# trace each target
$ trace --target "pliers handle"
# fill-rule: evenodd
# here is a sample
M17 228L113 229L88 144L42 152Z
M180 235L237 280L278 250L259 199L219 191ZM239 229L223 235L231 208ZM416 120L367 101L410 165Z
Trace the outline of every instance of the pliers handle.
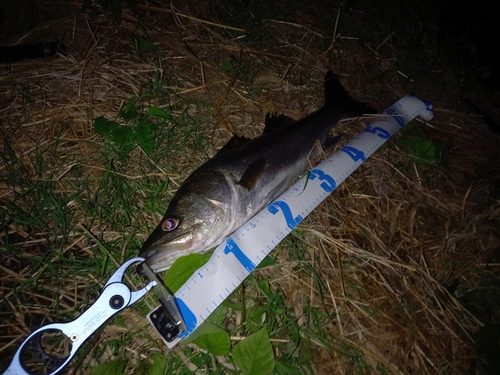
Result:
M156 285L156 281L152 281L142 289L135 291L131 291L129 287L122 282L126 270L133 264L143 262L145 259L141 257L136 257L126 262L118 268L105 285L100 296L91 307L76 319L70 322L49 324L41 327L29 335L23 342L15 354L12 362L4 374L7 375L32 375L23 360L24 354L31 341L35 347L35 353L44 366L50 367L51 372L46 373L50 375L56 374L61 370L72 360L78 350L85 341L114 315L135 303L140 299L152 288ZM71 351L68 357L60 359L55 358L51 356L44 351L40 341L43 333L53 332L58 330L70 339L72 345Z

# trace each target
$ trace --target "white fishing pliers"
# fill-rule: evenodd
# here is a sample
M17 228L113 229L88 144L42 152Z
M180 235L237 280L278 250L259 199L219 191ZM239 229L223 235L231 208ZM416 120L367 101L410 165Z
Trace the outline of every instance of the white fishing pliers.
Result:
M32 371L27 365L25 359L28 352L40 361L40 365L46 367L44 373L51 375L56 374L69 364L83 343L112 317L119 312L129 307L140 299L155 286L159 286L160 292L163 296L167 292L167 307L172 316L176 316L177 324L184 328L184 323L175 303L175 298L168 292L154 273L143 263L143 267L147 268L150 281L144 288L133 292L122 281L126 271L132 264L144 262L145 258L137 257L122 264L105 285L99 298L80 316L72 322L48 324L37 329L26 338L16 352L9 367L5 371L4 375L33 375ZM41 340L43 333L60 332L69 338L71 345L71 351L68 357L57 359L46 353L42 345Z

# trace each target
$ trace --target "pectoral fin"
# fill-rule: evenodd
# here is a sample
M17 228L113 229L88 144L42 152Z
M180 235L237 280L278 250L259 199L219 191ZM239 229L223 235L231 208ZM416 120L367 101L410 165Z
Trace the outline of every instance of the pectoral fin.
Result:
M245 188L250 191L255 187L257 183L262 177L266 171L269 165L265 157L259 157L249 165L238 182L238 186L239 185Z

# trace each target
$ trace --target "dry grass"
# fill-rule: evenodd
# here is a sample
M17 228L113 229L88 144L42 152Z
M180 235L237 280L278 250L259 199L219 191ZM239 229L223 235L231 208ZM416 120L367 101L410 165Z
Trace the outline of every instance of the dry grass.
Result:
M219 149L234 132L253 137L259 134L267 111L277 111L299 119L322 104L321 80L327 67L334 68L352 95L382 110L413 88L425 93L436 109L436 117L424 128L429 138L450 145L449 173L437 168L424 168L409 160L406 149L396 139L372 157L290 236L307 250L302 261L293 260L285 245L274 251L280 265L258 271L260 275L285 291L290 306L294 306L298 319L307 307L320 309L328 317L321 333L327 342L312 338L316 374L352 374L359 370L357 358L363 357L364 373L377 373L382 366L390 374L464 374L476 356L471 336L482 324L458 302L450 287L457 281L475 285L486 274L498 272L498 264L488 263L500 244L498 227L499 205L484 196L487 180L471 189L475 167L495 156L498 138L476 117L457 104L458 93L444 93L428 82L413 83L394 71L374 80L374 71L383 71L392 62L371 48L361 46L349 39L340 39L327 51L318 48L327 33L300 20L266 20L261 29L276 37L271 44L251 48L244 46L245 34L231 39L223 32L224 25L201 22L204 12L181 15L168 8L142 7L141 24L157 48L157 56L145 52L131 57L132 42L127 32L139 33L137 19L126 11L120 27L104 16L93 20L69 7L65 14L10 42L34 42L63 33L68 53L55 59L19 61L0 77L0 119L3 148L7 143L32 181L53 181L59 193L73 194L70 171L75 169L90 181L88 190L98 189L96 181L107 169L100 153L102 141L93 131L93 119L102 115L113 120L124 102L136 95L142 104L170 108L174 115L185 112L200 119L209 144L206 152L186 149L174 160L150 161L138 148L133 150L125 170L116 170L130 180L149 179L157 184L169 177L172 185L165 195L167 200L190 171ZM70 311L88 298L90 286L99 281L91 276L59 281L50 294L46 286L56 281L44 274L37 282L45 285L44 293L25 295L17 287L33 276L33 265L22 259L27 254L44 254L50 246L47 233L34 233L18 222L5 228L22 246L17 259L3 252L0 258L1 317L0 352L3 358L10 357L25 335L41 322L49 322L55 293L60 295L60 309ZM124 239L122 253L111 254L118 263L136 249L126 249L128 234L115 232L104 224L83 216L77 202L72 205L77 223L62 252L75 257L92 257L98 247L90 232L104 239ZM230 74L221 67L222 60L248 64L248 76ZM16 186L1 181L0 201L3 206L14 199ZM145 359L151 349L145 350L147 337L126 349ZM143 316L130 310L123 317L138 330L144 323ZM364 127L360 124L342 126L348 138ZM152 228L159 217L147 214L141 228ZM119 334L120 328L112 324L103 331L106 338ZM38 172L35 155L41 155L48 168ZM7 165L0 165L0 174L7 176ZM85 360L92 366L97 360L91 356ZM311 322L301 318L300 323L306 328ZM145 240L147 231L136 234Z

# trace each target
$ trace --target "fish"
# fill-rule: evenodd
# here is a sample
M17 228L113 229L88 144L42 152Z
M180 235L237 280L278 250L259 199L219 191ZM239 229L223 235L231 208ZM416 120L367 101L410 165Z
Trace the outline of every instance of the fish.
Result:
M181 185L170 202L163 218L141 247L139 256L144 258L148 266L156 272L167 270L178 257L194 253L202 253L220 244L235 231L278 197L308 168L310 159L319 156L322 150L318 146L318 142L326 149L332 148L339 140L342 135L330 136L330 130L341 120L375 112L368 104L352 99L333 72L329 69L324 78L325 103L320 109L297 121L285 115L267 114L265 120L265 127L261 135L253 139L235 135L210 159L193 171Z

